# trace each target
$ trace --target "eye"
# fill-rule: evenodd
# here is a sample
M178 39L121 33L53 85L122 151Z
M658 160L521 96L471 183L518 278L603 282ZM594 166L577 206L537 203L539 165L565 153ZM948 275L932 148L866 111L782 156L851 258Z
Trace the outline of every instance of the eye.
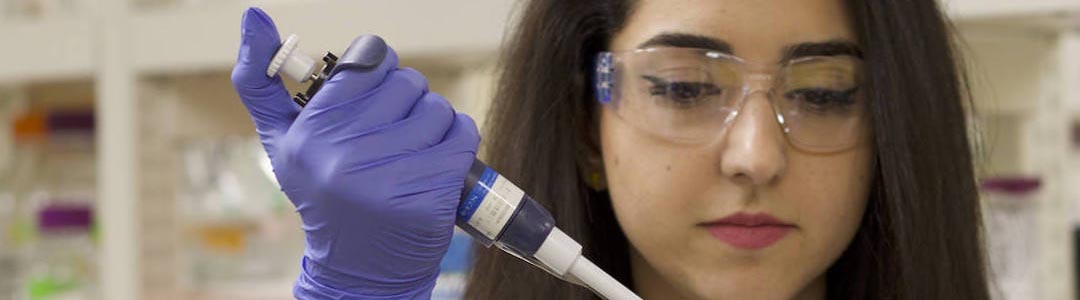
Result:
M808 111L818 113L842 112L851 108L855 103L854 94L858 88L853 88L846 90L835 90L824 88L802 88L793 90L785 93L785 97L794 101L798 102L799 107Z
M711 83L707 82L671 81L656 77L646 75L641 77L653 84L648 88L651 96L662 96L672 104L682 107L688 107L707 99L710 96L721 94L724 90Z

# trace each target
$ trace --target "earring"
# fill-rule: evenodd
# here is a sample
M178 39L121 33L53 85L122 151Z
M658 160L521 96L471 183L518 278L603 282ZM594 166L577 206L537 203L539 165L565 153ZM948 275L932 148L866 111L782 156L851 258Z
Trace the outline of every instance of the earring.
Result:
M592 189L596 191L603 191L607 189L606 182L606 177L600 171L594 171L589 173L587 181L587 185Z

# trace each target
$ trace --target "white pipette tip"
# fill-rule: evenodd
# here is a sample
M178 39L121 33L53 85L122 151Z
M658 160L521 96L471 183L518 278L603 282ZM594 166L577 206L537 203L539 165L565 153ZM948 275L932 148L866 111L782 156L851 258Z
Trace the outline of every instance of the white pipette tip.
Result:
M570 269L568 275L583 283L597 294L608 300L643 300L640 297L619 282L583 256L579 256L579 258Z

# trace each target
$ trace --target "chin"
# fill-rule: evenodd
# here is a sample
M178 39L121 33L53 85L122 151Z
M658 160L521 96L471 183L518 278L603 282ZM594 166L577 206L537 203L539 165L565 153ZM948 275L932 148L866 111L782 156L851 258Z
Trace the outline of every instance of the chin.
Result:
M710 300L741 300L745 299L762 300L788 300L795 299L797 294L796 288L790 286L790 280L773 276L769 276L747 272L734 272L728 271L727 274L716 276L698 276L701 280L690 283L690 286L683 285L684 293L693 299Z

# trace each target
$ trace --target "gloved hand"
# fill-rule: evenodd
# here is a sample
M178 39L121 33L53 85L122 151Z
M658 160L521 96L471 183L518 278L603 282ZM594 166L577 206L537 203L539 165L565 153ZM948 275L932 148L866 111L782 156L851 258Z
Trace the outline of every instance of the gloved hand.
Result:
M426 79L414 69L399 68L397 55L379 39L372 39L364 51L385 51L385 55L366 55L383 61L376 68L368 70L347 69L332 76L303 110L292 102L279 77L268 78L265 71L280 42L276 27L268 16L256 7L245 11L238 61L231 76L234 86L251 115L279 182L301 216L307 242L302 272L294 288L296 298L369 299L429 299L439 271L439 263L449 246L464 180L477 151L479 137L475 124L468 116L455 112L442 96L428 91Z

